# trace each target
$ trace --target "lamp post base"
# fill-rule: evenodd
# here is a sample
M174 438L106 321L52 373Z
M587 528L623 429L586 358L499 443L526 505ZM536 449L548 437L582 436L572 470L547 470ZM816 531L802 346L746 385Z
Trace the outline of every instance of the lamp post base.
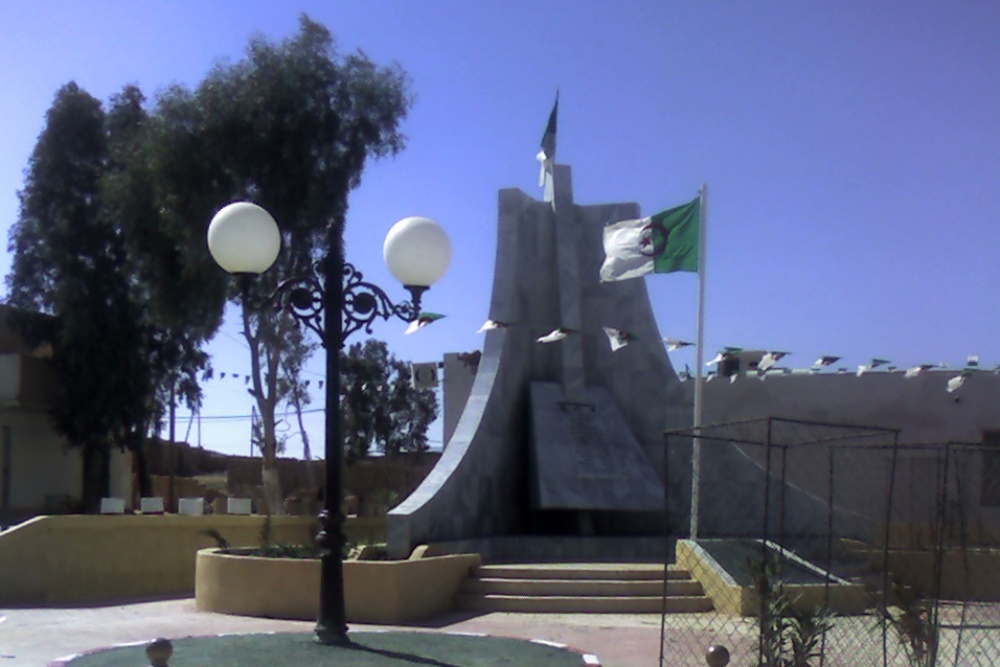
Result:
M316 643L325 645L340 646L347 646L352 643L347 633L347 627L335 628L329 627L318 622L314 629L315 635L314 639Z

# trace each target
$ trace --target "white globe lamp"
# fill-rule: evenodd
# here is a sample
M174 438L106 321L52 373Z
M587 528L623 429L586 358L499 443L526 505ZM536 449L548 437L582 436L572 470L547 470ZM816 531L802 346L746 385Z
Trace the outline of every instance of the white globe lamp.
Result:
M235 202L224 207L214 216L208 228L207 239L210 252L215 261L226 271L233 274L261 274L268 270L276 260L281 246L281 236L275 220L264 208L250 202Z
M436 222L426 217L412 216L398 221L389 231L384 241L383 252L385 263L394 277L407 287L428 288L444 275L450 263L452 252L451 243L445 230Z

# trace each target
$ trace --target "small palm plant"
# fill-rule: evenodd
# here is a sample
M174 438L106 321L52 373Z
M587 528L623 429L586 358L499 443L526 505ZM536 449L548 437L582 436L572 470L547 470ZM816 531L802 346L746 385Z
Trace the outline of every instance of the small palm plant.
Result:
M934 608L926 603L916 589L895 578L892 582L892 597L894 604L891 609L887 604L879 607L878 612L881 619L891 627L901 642L912 667L933 667L936 663L940 634L940 630Z
M813 658L821 657L821 643L824 636L833 626L835 615L830 609L820 608L809 610L797 608L796 602L787 591L781 578L777 557L772 557L749 563L749 570L753 579L755 591L760 602L760 615L757 620L760 631L759 660L758 667L809 667Z

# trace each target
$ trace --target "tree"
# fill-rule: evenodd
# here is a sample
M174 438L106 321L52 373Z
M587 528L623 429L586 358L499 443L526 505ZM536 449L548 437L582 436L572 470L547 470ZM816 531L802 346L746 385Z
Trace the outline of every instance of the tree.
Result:
M72 446L81 446L84 463L83 504L93 510L107 491L111 448L130 449L136 458L142 495L153 492L145 460L146 434L162 425L169 396L180 395L193 409L201 399L197 375L207 368L208 358L199 347L220 324L225 285L217 275L203 276L177 242L164 231L163 208L159 208L146 144L148 119L141 90L131 85L112 98L107 114L100 102L71 82L58 91L28 166L18 220L8 237L14 265L7 279L10 303L28 313L35 311L53 316L41 319L24 315L14 320L28 340L52 343L60 390L52 410L53 423Z
M262 466L265 495L272 510L281 511L283 500L276 467L276 410L282 398L283 357L290 349L284 346L295 326L289 315L256 307L281 279L306 273L326 250L326 229L332 225L341 244L349 191L359 184L367 158L394 154L405 145L398 126L406 114L409 101L406 76L398 66L379 68L362 53L339 56L329 30L303 15L297 35L276 44L259 37L252 39L244 59L215 67L193 92L179 86L169 89L159 99L151 120L148 151L154 172L161 220L183 248L197 238L202 248L196 251L218 273L204 249L205 226L216 210L234 200L252 200L272 213L282 230L284 250L275 267L254 284L232 285L228 297L242 307L243 333L250 348L252 389L263 426ZM340 342L330 342L335 351Z
M166 209L159 205L148 147L149 117L144 105L146 99L137 87L129 85L112 98L106 119L109 159L102 176L104 216L120 234L126 250L125 262L121 269L128 278L133 301L139 305L145 338L143 345L151 376L144 426L135 430L139 440L130 445L139 463L141 492L146 496L151 493L145 462L144 435L152 430L160 431L172 400L176 396L194 410L202 400L198 374L210 372L208 357L200 346L219 327L225 294L223 281L199 269L198 254L190 252L191 239L180 243L169 234L170 221L165 218Z
M426 451L428 447L427 429L437 416L437 400L433 391L413 389L408 365L391 354L383 341L368 339L363 344L357 343L341 354L341 416L344 426L343 432L348 460L356 460L368 456L373 445L383 454L389 456L405 451Z
M73 447L81 447L83 459L83 499L85 507L92 510L108 492L111 447L133 447L145 418L150 371L142 346L146 334L125 273L120 269L126 261L123 240L103 213L102 177L109 158L104 113L100 102L71 82L59 90L46 118L46 125L29 160L24 189L19 192L20 215L10 233L8 249L13 255L11 272L7 277L10 304L28 313L41 312L52 317L17 317L15 322L30 343L49 342L53 348L53 364L60 382L51 415L55 426Z

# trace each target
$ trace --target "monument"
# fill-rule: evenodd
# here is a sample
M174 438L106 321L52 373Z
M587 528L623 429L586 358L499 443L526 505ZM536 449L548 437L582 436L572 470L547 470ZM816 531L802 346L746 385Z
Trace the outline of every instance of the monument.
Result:
M432 544L444 551L476 550L488 559L659 558L664 552L664 430L691 425L692 405L667 356L651 309L644 279L602 283L598 272L604 259L602 229L609 222L640 217L637 203L578 205L574 201L570 166L553 165L547 175L541 202L516 189L500 190L494 283L488 318L495 324L488 330L469 399L440 461L417 490L388 515L388 543L392 557L406 557L417 544ZM689 470L677 464L678 481L666 484L673 500L683 501L690 492ZM613 351L605 327L623 332L628 344Z

